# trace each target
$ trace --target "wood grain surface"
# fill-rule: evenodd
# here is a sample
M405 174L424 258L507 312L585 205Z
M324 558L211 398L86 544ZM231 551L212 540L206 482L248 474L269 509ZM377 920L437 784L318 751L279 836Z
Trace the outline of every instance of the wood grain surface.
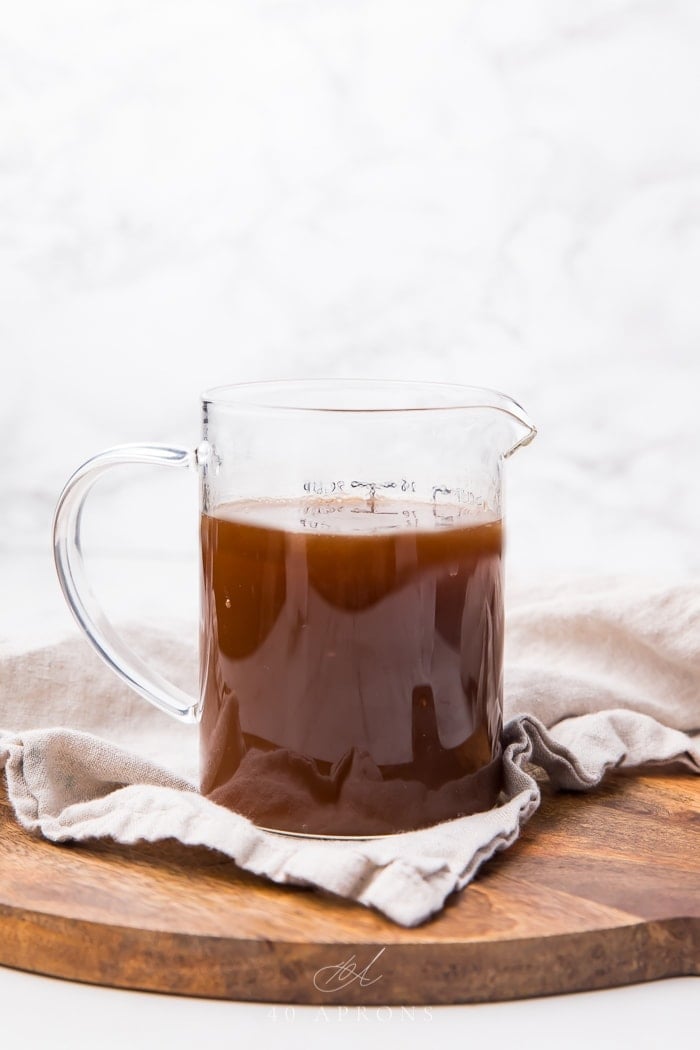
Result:
M56 846L26 833L16 825L5 795L0 796L0 964L98 984L227 999L328 1004L433 1004L499 1000L606 987L677 975L700 974L700 776L645 771L642 775L610 777L596 792L551 794L543 785L543 804L514 846L487 864L469 888L452 896L441 915L415 929L400 928L373 911L312 890L279 886L239 870L218 852L181 847L177 842L124 848L111 843Z

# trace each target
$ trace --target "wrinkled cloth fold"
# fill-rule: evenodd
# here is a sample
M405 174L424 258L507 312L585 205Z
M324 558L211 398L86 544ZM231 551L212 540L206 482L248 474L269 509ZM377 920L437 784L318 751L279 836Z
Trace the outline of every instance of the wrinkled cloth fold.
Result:
M52 645L0 645L0 724L15 727L0 731L0 757L14 814L24 828L57 843L108 837L125 844L172 838L221 851L242 868L280 883L310 886L373 907L401 926L416 926L440 911L451 893L465 888L485 861L513 843L540 803L540 792L533 766L545 771L555 788L580 791L596 787L608 769L674 763L700 774L700 582L676 588L633 581L581 581L516 592L509 601L506 658L506 712L503 792L496 808L417 831L364 840L312 839L268 832L202 796L196 790L196 730L170 721L127 690L77 636ZM183 643L183 630L139 632L139 642L181 683L194 660L193 647Z

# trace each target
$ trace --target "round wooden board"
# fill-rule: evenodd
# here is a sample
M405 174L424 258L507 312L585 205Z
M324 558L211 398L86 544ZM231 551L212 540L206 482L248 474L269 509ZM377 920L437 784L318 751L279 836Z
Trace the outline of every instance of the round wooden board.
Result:
M700 974L700 776L647 772L642 775L610 777L595 793L551 795L545 787L542 805L514 846L487 864L469 888L452 896L444 912L419 928L404 930L366 908L308 889L279 886L241 871L220 854L171 842L125 849L109 843L59 847L29 835L16 825L4 794L0 800L0 964L98 984L198 996L290 1003L411 1005L501 1000L626 984L669 976Z

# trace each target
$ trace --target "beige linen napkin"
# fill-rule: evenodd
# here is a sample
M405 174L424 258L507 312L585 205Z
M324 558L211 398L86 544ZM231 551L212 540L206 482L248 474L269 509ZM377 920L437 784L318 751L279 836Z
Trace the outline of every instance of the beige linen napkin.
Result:
M579 581L513 595L509 603L506 674L505 782L502 803L490 811L414 832L358 841L304 839L261 831L244 818L212 803L195 792L197 730L179 725L140 700L103 666L79 636L46 646L0 644L0 726L0 758L16 817L25 828L56 842L108 837L125 844L171 838L220 850L247 870L279 882L310 885L375 908L402 926L416 926L440 910L449 894L466 886L483 862L512 843L539 803L539 790L528 764L542 766L556 787L582 791L595 785L611 767L678 762L700 774L700 582L672 588L633 581ZM145 638L152 652L181 681L194 663L193 647L176 634L160 630Z

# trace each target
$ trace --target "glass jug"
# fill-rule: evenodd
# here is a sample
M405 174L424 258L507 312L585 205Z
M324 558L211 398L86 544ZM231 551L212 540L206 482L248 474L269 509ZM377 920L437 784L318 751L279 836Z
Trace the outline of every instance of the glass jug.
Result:
M503 565L502 467L505 459L532 440L536 431L520 405L501 393L472 387L412 382L313 380L240 384L213 389L202 394L202 436L196 450L158 445L122 445L91 458L73 474L59 498L54 521L55 562L66 601L97 653L138 693L174 718L199 724L201 791L273 832L333 837L369 837L415 829L492 807L500 795L503 643ZM136 462L197 470L200 483L201 533L200 694L193 698L166 681L127 647L99 607L86 578L79 540L82 505L94 482L109 468Z

